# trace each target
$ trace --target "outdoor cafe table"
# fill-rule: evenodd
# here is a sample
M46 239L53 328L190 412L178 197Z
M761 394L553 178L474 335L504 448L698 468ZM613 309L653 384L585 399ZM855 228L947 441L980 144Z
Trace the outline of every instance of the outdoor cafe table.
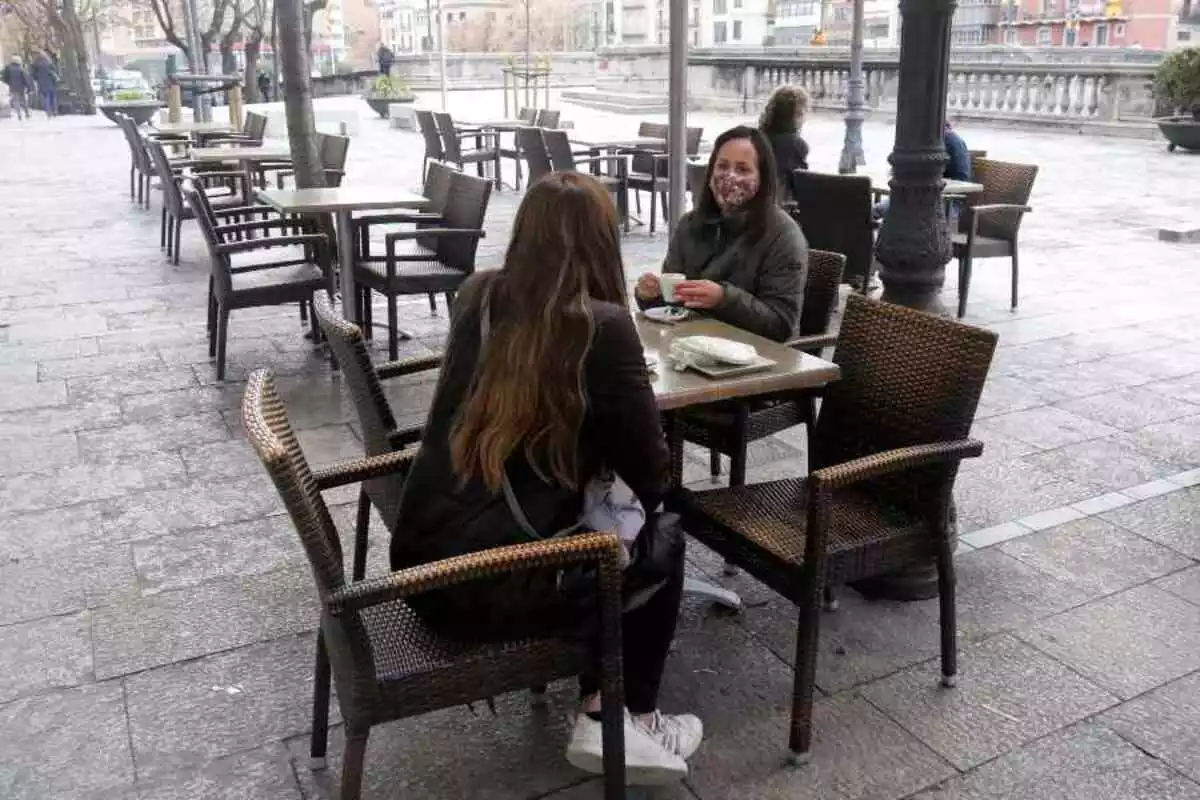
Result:
M673 469L676 462L674 456L682 447L674 421L674 412L687 407L734 399L745 399L782 392L819 388L839 379L840 368L833 363L712 319L697 318L674 324L657 323L637 313L635 320L645 354L656 357L658 367L650 376L658 407L663 413L664 428L673 453ZM689 369L681 372L673 369L667 358L671 343L675 338L696 335L714 336L752 345L761 356L776 363L762 371L734 377L711 378ZM734 592L690 577L685 580L685 591L708 598L728 608L740 609L742 599ZM682 475L675 474L671 477L676 485L682 484Z
M417 210L424 208L430 202L426 197L406 190L386 187L343 186L339 187L300 189L261 189L257 191L257 198L283 215L328 213L334 215L336 222L343 312L348 320L358 323L358 310L357 293L354 278L353 211L398 209Z
M291 152L287 141L281 142L266 142L258 146L206 147L196 147L191 150L189 157L192 161L217 163L226 162L237 162L244 176L244 196L248 205L251 201L251 196L253 165L266 162L291 162Z
M194 136L234 133L236 129L227 122L211 121L181 121L179 122L160 122L152 125L157 132L165 134L186 134Z
M982 184L970 181L965 181L953 179L944 179L943 192L943 197L950 198L960 198L981 192L985 189ZM878 195L890 195L890 177L885 173L875 174L867 173L872 182L872 192Z

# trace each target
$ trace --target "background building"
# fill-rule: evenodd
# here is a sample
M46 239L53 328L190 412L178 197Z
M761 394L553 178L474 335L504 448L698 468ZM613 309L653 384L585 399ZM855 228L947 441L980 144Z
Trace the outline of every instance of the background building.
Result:
M1200 19L1189 0L1015 0L999 7L999 18L990 42L1017 46L1090 47L1137 47L1156 50L1166 50L1195 43L1200 26ZM957 36L964 7L960 5L955 18L955 31Z

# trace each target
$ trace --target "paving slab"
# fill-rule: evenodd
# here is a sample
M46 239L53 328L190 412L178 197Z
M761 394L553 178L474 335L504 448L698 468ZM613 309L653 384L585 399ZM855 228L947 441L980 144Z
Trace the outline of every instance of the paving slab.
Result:
M1194 673L1123 704L1100 716L1099 722L1109 727L1149 754L1161 760L1195 780L1200 781L1200 707L1196 702L1200 686L1200 673Z

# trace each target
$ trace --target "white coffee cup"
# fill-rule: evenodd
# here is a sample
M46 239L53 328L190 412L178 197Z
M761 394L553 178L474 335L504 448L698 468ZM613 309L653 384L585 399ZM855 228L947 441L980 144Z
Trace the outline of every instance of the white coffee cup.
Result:
M687 280L687 276L681 273L664 273L659 276L660 292L662 299L665 303L679 303L680 301L676 295L676 287L679 283Z

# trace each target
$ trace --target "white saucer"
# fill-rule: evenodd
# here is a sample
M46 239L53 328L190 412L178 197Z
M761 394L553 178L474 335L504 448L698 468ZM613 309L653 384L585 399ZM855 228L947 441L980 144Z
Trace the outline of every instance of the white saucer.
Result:
M645 309L641 312L645 317L653 321L666 324L673 324L685 320L690 314L688 309L676 306L659 306Z

